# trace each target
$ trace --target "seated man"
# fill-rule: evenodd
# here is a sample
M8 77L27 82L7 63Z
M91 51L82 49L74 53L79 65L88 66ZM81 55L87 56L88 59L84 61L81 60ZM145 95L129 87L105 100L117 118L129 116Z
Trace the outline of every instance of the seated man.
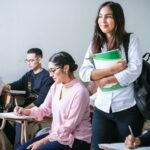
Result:
M150 146L150 131L147 132L143 134L138 137L134 137L131 135L129 135L126 137L125 144L128 148L134 148L138 146Z
M29 71L22 76L19 80L9 84L4 85L4 91L13 90L25 90L26 92L25 98L22 107L31 108L35 106L40 106L43 102L50 88L54 81L53 80L49 75L49 72L42 68L42 63L41 65L43 55L42 52L42 50L38 48L32 48L27 51L27 55L26 60L25 60L29 69ZM9 124L7 122L7 126L6 124L4 131L6 135L12 144L14 145L14 138L15 140L15 145L19 145L20 143L21 133L19 132L22 130L17 128L21 128L20 124L17 124L16 140L15 137L15 133L13 127ZM10 134L10 130L11 132L11 137Z

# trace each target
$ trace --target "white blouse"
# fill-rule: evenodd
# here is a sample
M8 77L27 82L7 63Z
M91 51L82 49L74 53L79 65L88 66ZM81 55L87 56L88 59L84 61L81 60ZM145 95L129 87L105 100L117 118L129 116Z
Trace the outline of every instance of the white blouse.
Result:
M112 112L118 112L129 108L135 105L136 103L134 96L133 82L137 79L141 72L142 68L142 58L140 54L140 50L139 41L135 35L131 33L130 38L130 39L128 51L128 64L127 68L120 72L115 74L114 75L118 81L121 86L125 86L126 87L117 90L106 92L102 92L100 88L97 89L97 96L95 102L95 106L99 109L107 113L111 112L110 111L110 106L112 110ZM83 81L88 82L90 81L91 73L95 68L93 63L94 62L89 59L86 58L88 58L92 55L91 44L90 45L85 56L85 58L79 72L80 77ZM126 60L126 58L123 45L121 45L121 55L122 59ZM101 49L103 53L104 52L107 51L106 45L103 45L105 46Z

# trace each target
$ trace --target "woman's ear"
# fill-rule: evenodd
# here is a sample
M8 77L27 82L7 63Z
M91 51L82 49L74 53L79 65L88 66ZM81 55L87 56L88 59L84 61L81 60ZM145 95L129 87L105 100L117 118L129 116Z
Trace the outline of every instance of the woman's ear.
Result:
M66 74L69 74L69 71L70 67L67 63L66 66L65 64L63 69Z

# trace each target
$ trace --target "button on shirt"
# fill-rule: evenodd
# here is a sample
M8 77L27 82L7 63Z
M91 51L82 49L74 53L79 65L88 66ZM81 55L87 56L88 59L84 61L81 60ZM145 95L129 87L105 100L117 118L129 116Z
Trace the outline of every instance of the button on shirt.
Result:
M106 92L102 92L100 88L97 89L97 96L95 102L95 106L99 109L107 113L109 113L111 107L112 112L118 112L129 108L135 105L136 103L134 96L133 83L138 77L140 75L142 68L142 60L141 56L139 52L140 48L139 45L139 41L135 35L131 33L130 38L129 46L128 51L128 64L127 68L120 72L115 74L114 75L118 81L121 86L125 86L123 88L112 91ZM81 79L86 82L90 82L91 73L95 67L95 66L92 59L88 59L92 57L91 43L88 49L83 63L80 69L79 74ZM120 46L122 60L123 59L126 59L123 45ZM107 50L106 45L104 45L101 49L102 52L106 52Z

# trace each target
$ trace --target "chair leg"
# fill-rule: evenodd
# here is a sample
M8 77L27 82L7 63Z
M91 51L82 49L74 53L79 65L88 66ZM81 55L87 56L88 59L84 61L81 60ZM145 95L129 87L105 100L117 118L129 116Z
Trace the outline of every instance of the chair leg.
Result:
M6 122L6 119L4 118L3 117L2 122L0 128L0 130L3 130L5 126Z

